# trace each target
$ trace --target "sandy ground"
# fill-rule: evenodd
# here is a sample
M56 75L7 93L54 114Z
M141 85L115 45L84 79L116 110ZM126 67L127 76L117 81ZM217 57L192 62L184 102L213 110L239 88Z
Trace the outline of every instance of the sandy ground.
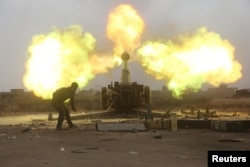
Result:
M207 167L207 150L250 150L250 132L233 133L213 131L209 129L179 129L174 132L166 130L128 131L112 132L96 130L94 121L89 119L79 120L73 120L79 127L73 130L68 130L65 122L63 131L55 131L55 127L56 121L47 121L47 115L22 115L24 116L6 117L0 117L0 167L11 167L15 166L22 167L77 167L88 166L105 167L116 166L123 167L134 166L153 167L151 166L164 167L168 166L175 167L192 167L196 166L203 167ZM237 139L233 141L221 140L222 139Z

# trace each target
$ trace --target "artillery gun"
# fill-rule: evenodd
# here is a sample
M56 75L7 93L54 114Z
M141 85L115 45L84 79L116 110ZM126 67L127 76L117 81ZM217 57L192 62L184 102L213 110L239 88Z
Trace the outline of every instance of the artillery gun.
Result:
M150 103L150 88L149 86L145 86L141 84L137 84L136 82L131 82L130 73L128 66L129 55L126 51L122 54L122 58L124 66L121 73L121 81L119 82L117 81L108 85L107 87L102 87L101 90L101 102L102 110L110 110L111 108L119 112L130 112L137 109L141 108Z

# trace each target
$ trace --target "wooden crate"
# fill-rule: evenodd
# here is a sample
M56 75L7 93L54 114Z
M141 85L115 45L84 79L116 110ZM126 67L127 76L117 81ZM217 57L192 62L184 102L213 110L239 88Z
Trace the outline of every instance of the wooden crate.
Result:
M146 128L149 129L170 129L170 120L168 119L164 120L145 120L144 123Z

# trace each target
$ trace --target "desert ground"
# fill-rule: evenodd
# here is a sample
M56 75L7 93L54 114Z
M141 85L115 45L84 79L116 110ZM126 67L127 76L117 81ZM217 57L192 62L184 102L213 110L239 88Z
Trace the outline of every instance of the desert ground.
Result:
M89 118L77 119L73 120L78 127L72 130L67 128L67 124L65 121L62 131L55 131L56 119L48 121L48 114L20 114L22 115L4 116L0 116L0 167L11 167L15 166L22 167L71 167L94 166L98 167L123 166L164 167L168 166L175 167L192 167L196 166L203 167L207 167L207 150L250 150L250 131L236 132L224 132L207 129L198 129L180 128L176 131L172 131L168 129L148 129L144 131L130 130L132 131L103 131L97 130L95 124L104 120ZM105 121L128 121L128 118L113 118ZM141 121L141 119L136 118L132 121ZM80 113L71 113L72 117ZM52 116L57 118L56 112Z

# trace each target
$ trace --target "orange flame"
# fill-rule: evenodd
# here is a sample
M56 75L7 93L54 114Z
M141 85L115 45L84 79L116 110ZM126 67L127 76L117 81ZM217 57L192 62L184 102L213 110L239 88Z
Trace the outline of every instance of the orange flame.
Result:
M144 22L133 7L127 4L122 4L115 8L114 11L109 14L108 22L106 31L107 37L115 43L114 53L118 58L125 51L131 52L139 46L140 46L140 38L144 28ZM119 58L120 62L121 64L121 60Z
M241 78L241 66L238 62L234 60L234 47L226 40L221 39L219 35L213 32L207 32L205 27L199 29L194 35L185 35L177 37L177 42L169 41L165 42L155 42L149 41L142 46L137 50L137 54L141 57L142 64L146 69L147 72L153 75L158 79L166 79L168 88L173 91L173 95L178 98L180 97L187 88L195 91L199 90L204 82L206 82L216 86L222 83L229 83L234 82L240 78Z
M36 95L45 99L50 99L53 91L59 87L70 85L74 81L78 82L80 88L85 87L91 79L92 79L98 74L107 72L117 64L121 64L121 55L124 51L133 52L137 49L136 53L147 72L155 76L156 79L162 79L167 81L166 84L176 98L180 98L186 89L199 90L204 82L217 86L221 83L231 83L241 78L241 66L234 58L234 48L229 41L221 39L219 35L213 32L208 32L206 28L202 27L193 34L187 34L177 37L176 41L170 40L165 42L155 41L149 41L141 45L140 38L145 26L143 21L134 8L127 4L122 4L113 10L109 15L106 33L108 38L113 41L115 45L113 51L114 56L95 52L96 39L89 33L84 33L80 26L74 25L62 30L55 28L46 35L37 35L33 37L32 42L28 49L28 59L26 63L26 72L23 78L24 84L28 90L32 90Z
M103 56L101 64L99 59L102 58L94 53L95 44L96 40L92 35L88 33L83 33L81 26L73 25L63 30L55 28L54 27L53 31L45 35L37 35L33 37L32 42L28 49L28 59L26 63L26 72L23 78L24 84L28 90L32 90L36 95L45 99L50 99L53 91L58 88L64 86L68 86L74 81L78 82L80 89L86 86L90 80L94 78L95 74L107 72L107 68L111 68L110 60L110 56Z

